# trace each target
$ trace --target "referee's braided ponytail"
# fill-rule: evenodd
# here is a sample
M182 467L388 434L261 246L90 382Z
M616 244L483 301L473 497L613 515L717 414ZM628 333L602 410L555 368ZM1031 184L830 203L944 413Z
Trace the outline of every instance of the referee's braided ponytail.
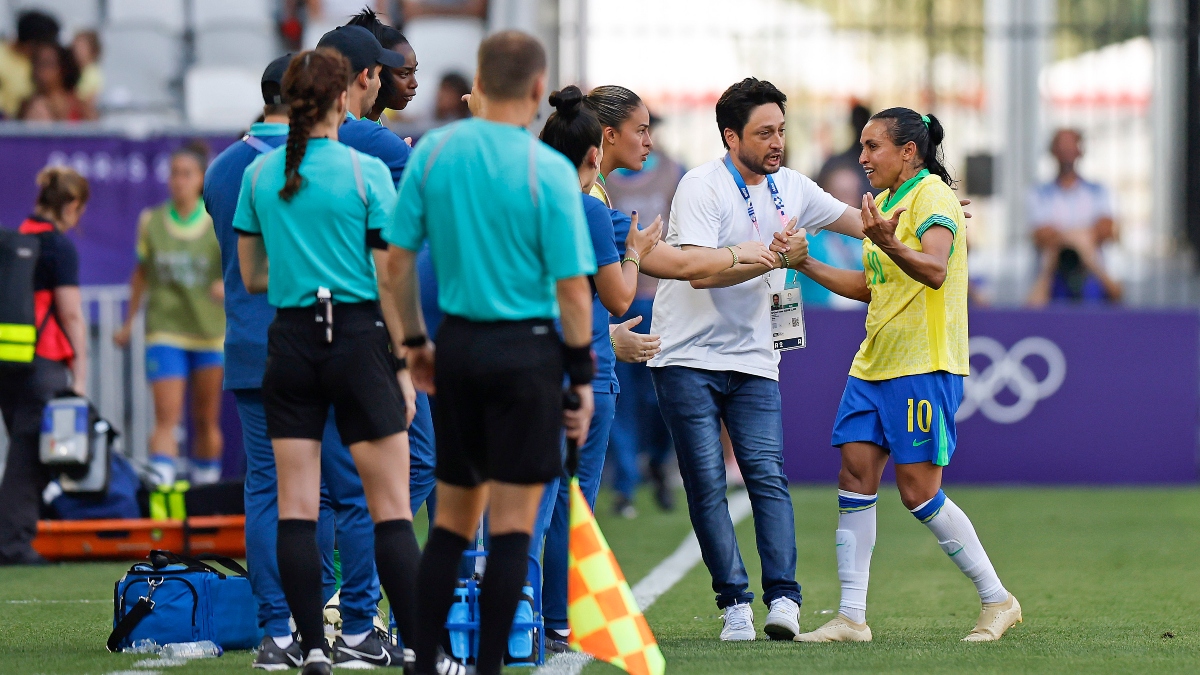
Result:
M285 171L286 182L279 193L281 199L289 203L302 187L304 180L299 171L313 129L330 111L346 88L351 76L349 62L338 52L327 48L299 53L292 59L282 81L282 88L285 100L290 104L288 137L286 142Z
M902 146L911 141L916 145L918 156L930 173L937 176L950 187L954 187L956 182L944 165L943 151L941 146L945 133L940 121L932 114L923 116L909 108L895 107L878 112L870 118L887 122L889 136L896 146Z

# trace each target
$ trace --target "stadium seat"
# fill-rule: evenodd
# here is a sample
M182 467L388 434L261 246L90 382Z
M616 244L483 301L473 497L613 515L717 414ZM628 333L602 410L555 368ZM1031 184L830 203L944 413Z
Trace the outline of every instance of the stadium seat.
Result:
M211 27L195 32L195 47L196 65L205 67L228 66L262 69L282 51L272 31L258 27L236 27L231 26L219 28Z
M187 74L185 81L185 108L188 122L197 127L226 130L245 130L262 111L261 77L262 67L251 68L221 67L194 67Z
M191 2L192 29L201 32L215 28L235 28L271 30L273 22L273 7L275 3L270 0L205 0Z
M102 106L109 108L153 108L170 106L177 101L173 92L182 64L181 42L178 36L152 27L107 27L102 34L104 49L102 66L106 74L107 84L101 100Z
M161 31L180 36L186 30L186 17L184 0L107 0L107 25L112 28L121 27L155 27Z
M60 23L63 29L61 38L64 42L70 39L78 30L95 29L100 26L100 0L8 0L14 17L24 10L39 10L54 16Z

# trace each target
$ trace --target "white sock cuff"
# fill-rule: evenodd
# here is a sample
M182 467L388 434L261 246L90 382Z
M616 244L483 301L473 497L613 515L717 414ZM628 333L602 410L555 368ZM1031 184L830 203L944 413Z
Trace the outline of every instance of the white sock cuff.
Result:
M838 496L841 497L860 500L870 500L877 499L877 494L862 494L850 491L839 489L838 492Z

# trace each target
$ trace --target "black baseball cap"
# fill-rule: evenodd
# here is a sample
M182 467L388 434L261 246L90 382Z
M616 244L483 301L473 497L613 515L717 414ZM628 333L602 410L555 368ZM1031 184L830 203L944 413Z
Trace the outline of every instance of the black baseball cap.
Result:
M402 68L406 62L402 54L384 48L369 30L360 26L341 26L323 35L317 45L318 48L330 48L339 52L349 60L353 72L357 73L374 65L378 64L392 68Z
M261 89L265 105L281 105L285 102L282 91L282 80L294 55L293 53L289 53L276 59L269 64L262 75L261 84Z

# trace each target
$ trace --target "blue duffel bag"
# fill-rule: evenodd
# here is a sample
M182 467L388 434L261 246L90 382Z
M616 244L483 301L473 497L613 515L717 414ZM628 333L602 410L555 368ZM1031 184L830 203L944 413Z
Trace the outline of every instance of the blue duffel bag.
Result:
M250 649L258 645L263 635L257 624L257 606L252 593L246 570L231 558L202 553L194 557L181 556L167 551L155 550L148 555L150 563L137 563L115 584L113 630L107 642L108 651L120 651L143 639L150 639L159 645L210 640L226 650ZM233 573L226 575L209 562L218 564Z

